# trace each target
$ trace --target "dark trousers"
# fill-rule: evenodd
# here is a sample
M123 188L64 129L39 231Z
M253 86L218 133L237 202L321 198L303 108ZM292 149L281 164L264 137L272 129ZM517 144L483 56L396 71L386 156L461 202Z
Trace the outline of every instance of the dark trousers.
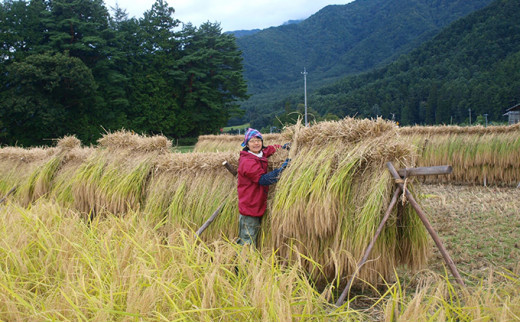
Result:
M237 243L241 245L245 245L247 244L251 245L256 246L257 237L261 227L261 221L262 217L246 216L239 214L239 237Z

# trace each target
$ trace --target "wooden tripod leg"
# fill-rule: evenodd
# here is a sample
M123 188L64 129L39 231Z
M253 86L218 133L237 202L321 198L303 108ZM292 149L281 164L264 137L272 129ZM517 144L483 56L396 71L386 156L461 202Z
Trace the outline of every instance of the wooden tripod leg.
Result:
M201 227L196 231L195 236L196 237L200 236L215 219L219 214L221 210L224 206L228 197L232 194L230 192L221 204ZM232 175L236 177L237 175L237 170L232 167L226 160L222 164Z
M397 187L396 191L395 191L390 203L385 214L384 215L382 220L373 238L365 251L364 255L361 261L358 265L356 270L348 282L342 293L336 302L336 306L342 305L344 301L356 276L359 272L361 268L366 262L372 249L374 246L376 241L379 236L393 209L397 202L399 195L401 192L401 188Z
M195 233L196 237L200 236L206 229L215 219L218 215L220 211L223 207L225 203L225 200L210 217Z
M0 200L0 204L4 202L9 196L10 195L15 191L17 187L15 186Z
M421 220L429 233L433 239L445 261L459 284L465 287L465 285L455 265L434 229L431 225L425 214L418 204L413 196L406 188L404 193L406 197L412 206L416 211ZM391 162L387 162L387 166L394 179L398 180L402 180L394 167ZM403 189L403 183L396 183Z

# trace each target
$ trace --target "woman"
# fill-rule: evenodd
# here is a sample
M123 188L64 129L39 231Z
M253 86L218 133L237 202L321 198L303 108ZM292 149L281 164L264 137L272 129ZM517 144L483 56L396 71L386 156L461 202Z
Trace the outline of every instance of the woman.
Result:
M244 148L240 153L238 169L238 188L239 210L239 238L237 243L243 245L245 244L256 245L257 236L260 229L262 216L265 212L267 205L268 186L277 182L280 174L287 166L290 160L288 159L283 163L281 167L268 173L268 162L267 158L276 152L279 148L289 149L289 143L283 146L277 145L264 146L261 133L255 129L249 128L245 134L244 142L241 144Z

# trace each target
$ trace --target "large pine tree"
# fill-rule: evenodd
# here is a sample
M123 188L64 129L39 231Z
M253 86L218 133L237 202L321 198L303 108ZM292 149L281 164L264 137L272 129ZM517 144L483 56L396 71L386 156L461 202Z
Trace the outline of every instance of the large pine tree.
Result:
M177 138L213 132L226 125L228 118L238 110L235 101L246 98L246 86L242 74L242 61L233 36L222 34L219 24L205 24L198 28L189 25L178 32L180 22L174 18L174 10L163 0L157 0L141 19L129 18L123 9L116 7L112 18L101 0L7 0L0 4L0 76L0 139L3 144L21 144L25 145L50 144L47 140L69 134L75 134L86 143L94 143L104 130L129 129L148 134L160 133Z

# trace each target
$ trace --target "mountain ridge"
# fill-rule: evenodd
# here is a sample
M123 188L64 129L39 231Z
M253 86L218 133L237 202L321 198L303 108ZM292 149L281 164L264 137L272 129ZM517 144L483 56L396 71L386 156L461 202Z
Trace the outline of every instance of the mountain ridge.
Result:
M413 0L405 2L397 0L357 0L345 5L328 5L298 24L267 28L252 35L248 35L237 39L237 44L242 52L245 74L251 98L242 104L246 112L246 119L253 109L259 114L268 114L280 108L279 101L289 92L294 92L303 86L302 73L304 66L309 73L308 84L310 90L333 82L347 75L366 72L389 63L401 55L415 48L425 41L431 38L449 23L489 4L491 0L466 1L458 0Z
M503 122L503 114L506 108L520 102L520 3L514 0L496 0L488 6L454 22L429 41L385 67L365 74L350 76L329 86L325 86L310 94L310 100L316 103L315 108L321 113L334 113L341 116L356 113L366 117L375 116L375 111L388 119L393 111L403 124L417 124L460 123L469 122L469 115L473 113L473 120L479 115L487 114L490 120Z

